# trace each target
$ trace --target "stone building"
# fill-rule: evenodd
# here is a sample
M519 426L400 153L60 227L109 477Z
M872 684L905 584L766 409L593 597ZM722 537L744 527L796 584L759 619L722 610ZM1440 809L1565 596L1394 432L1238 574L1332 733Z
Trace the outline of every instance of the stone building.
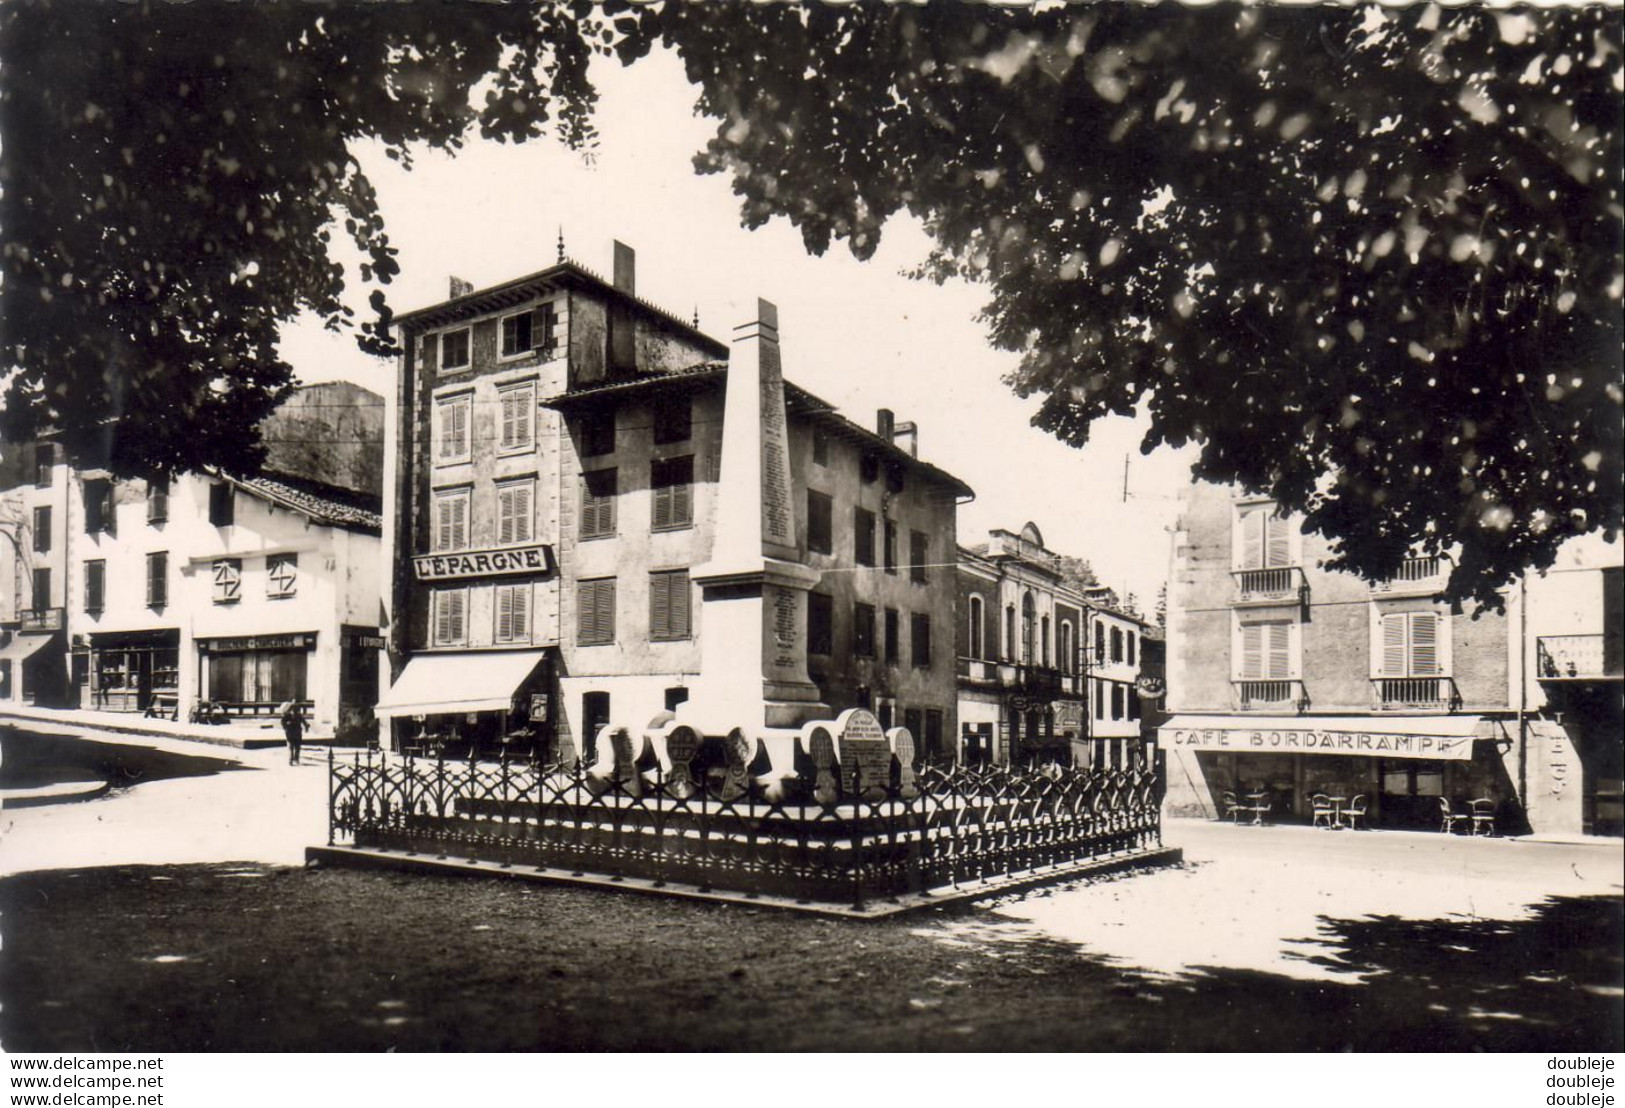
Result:
M957 641L961 756L967 761L1017 765L1050 762L1085 765L1124 765L1140 741L1139 702L1136 690L1143 622L1107 605L1105 589L1082 590L1067 581L1059 555L1045 547L1039 528L1029 521L1019 533L995 529L986 543L959 548Z
M1395 580L1376 584L1319 567L1330 554L1320 537L1303 534L1296 520L1276 515L1273 503L1206 483L1188 490L1175 540L1167 638L1168 710L1173 716L1159 729L1160 744L1168 757L1168 811L1177 815L1223 815L1224 793L1253 794L1274 819L1310 821L1312 795L1338 796L1366 809L1366 822L1378 827L1442 827L1444 812L1465 813L1473 800L1488 800L1499 831L1554 828L1578 822L1583 790L1572 788L1572 816L1554 817L1548 798L1554 784L1539 755L1540 705L1533 693L1531 642L1517 630L1526 623L1543 626L1535 592L1524 584L1507 589L1504 614L1476 608L1455 611L1438 596L1450 569L1448 557L1413 557Z
M394 588L391 648L397 678L379 710L395 720L395 745L492 753L505 748L569 756L612 720L639 733L655 716L674 710L709 733L787 728L855 706L871 707L884 726L905 725L929 747L943 748L953 733L952 590L940 588L954 545L956 503L971 490L915 455L916 429L882 412L873 431L860 427L782 377L776 310L764 302L727 345L637 297L633 251L617 243L613 282L568 261L486 290L455 286L451 300L403 316L387 537L402 568Z
M377 696L382 571L379 554L382 399L348 383L299 389L290 404L262 427L269 453L266 470L252 479L192 473L167 481L123 481L92 465L68 466L49 442L14 451L34 472L17 485L8 472L7 512L26 517L30 529L20 549L46 548L45 561L19 562L11 571L14 588L4 603L14 637L2 650L13 657L10 700L45 706L190 718L201 701L230 716L268 715L285 699L307 702L314 734L364 739L372 730L371 707ZM336 468L326 471L309 451L318 444ZM364 487L346 487L320 480L330 474ZM55 459L48 477L34 460L46 457Z

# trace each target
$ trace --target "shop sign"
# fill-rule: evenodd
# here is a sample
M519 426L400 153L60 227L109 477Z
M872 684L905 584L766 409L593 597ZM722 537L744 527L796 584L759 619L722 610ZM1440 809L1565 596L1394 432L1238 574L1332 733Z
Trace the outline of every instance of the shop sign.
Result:
M544 574L551 570L552 556L550 545L541 544L530 546L416 556L413 560L416 577L420 582L473 577Z
M344 644L349 647L360 649L385 649L387 645L386 639L374 629L363 630L346 627L342 630Z
M547 722L549 713L548 708L548 694L532 694L529 699L528 719L532 722Z
M1158 735L1168 748L1201 751L1218 751L1240 753L1291 753L1376 756L1402 759L1471 760L1473 736L1443 736L1371 731L1336 731L1308 729L1268 729L1176 728L1164 727Z
M235 652L282 649L309 649L314 647L316 635L305 633L282 634L217 638L199 640L198 647L201 652Z
M1164 681L1160 678L1153 675L1141 675L1136 682L1136 691L1141 700L1154 700L1161 699L1165 694L1166 690Z

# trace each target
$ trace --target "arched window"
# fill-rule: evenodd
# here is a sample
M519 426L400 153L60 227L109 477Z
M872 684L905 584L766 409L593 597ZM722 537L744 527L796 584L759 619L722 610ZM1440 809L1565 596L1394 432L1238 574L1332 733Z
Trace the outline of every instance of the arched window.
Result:
M978 596L972 596L969 601L969 620L966 653L971 659L979 659L983 657L983 600Z
M1050 666L1051 660L1050 616L1045 615L1041 621L1041 648L1042 664L1046 667Z
M1020 661L1024 664L1032 664L1034 660L1035 606L1032 595L1029 591L1022 599L1021 646Z

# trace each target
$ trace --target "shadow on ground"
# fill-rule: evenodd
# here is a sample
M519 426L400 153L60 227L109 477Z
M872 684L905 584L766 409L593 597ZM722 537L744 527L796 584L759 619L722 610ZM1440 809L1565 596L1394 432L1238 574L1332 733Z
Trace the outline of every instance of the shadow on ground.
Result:
M857 923L592 890L382 873L216 865L33 873L0 881L0 1043L8 1050L822 1050L1614 1050L1622 1039L1622 900L1610 897L1549 900L1520 922L1331 920L1324 957L1370 977L1337 984L1215 968L1176 980L1153 979L987 917L985 929L940 917Z
M116 789L156 780L204 776L245 768L234 761L204 756L180 754L133 744L102 743L79 737L46 735L0 726L0 788L32 788L66 782L104 780Z

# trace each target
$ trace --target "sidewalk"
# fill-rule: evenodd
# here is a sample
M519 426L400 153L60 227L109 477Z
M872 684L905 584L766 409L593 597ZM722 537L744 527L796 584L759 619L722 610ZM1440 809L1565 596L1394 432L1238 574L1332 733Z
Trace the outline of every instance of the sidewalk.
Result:
M12 723L41 733L78 735L93 732L174 738L242 749L283 745L283 736L275 719L235 722L219 725L198 724L143 716L135 713L43 708L9 704L0 705L0 726ZM304 738L306 743L329 743L333 736L309 731Z

